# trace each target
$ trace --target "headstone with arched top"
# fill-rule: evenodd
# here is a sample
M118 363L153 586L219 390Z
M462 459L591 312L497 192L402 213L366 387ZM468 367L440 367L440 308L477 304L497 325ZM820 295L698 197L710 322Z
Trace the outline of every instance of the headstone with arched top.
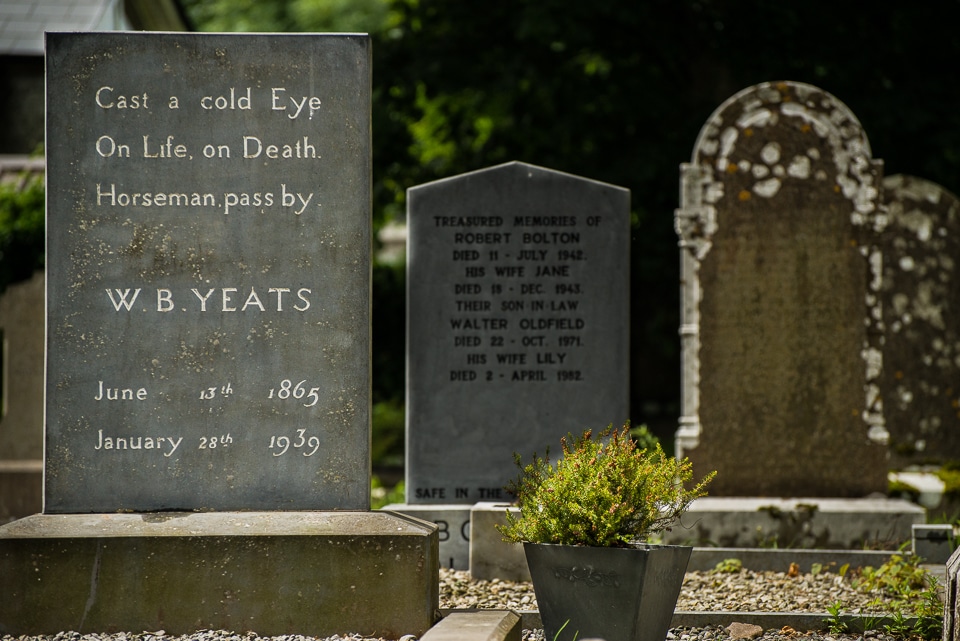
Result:
M677 436L678 453L689 457L699 471L718 470L710 491L713 496L814 496L856 497L886 491L886 434L878 385L881 370L879 289L881 258L874 239L885 223L878 200L883 164L872 159L868 139L853 113L835 97L815 87L792 81L751 86L723 103L703 126L690 163L682 167L681 206L675 215L682 256L682 415Z
M960 259L960 202L955 195L935 183L911 176L896 175L883 179L884 195L889 222L882 236L883 270L882 306L886 334L883 349L884 368L881 385L886 423L890 436L891 466L898 470L912 463L942 463L960 458L960 295L960 276L957 263Z

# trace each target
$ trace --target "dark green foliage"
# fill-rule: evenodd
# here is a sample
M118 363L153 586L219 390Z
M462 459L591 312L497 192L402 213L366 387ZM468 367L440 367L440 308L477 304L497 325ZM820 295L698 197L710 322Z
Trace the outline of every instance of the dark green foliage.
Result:
M638 449L645 450L654 450L660 443L658 438L650 431L646 425L642 425L631 428L629 432L631 437L635 442Z
M715 474L709 474L690 488L684 486L693 477L690 461L667 457L657 443L652 450L639 449L629 434L629 425L617 431L610 426L595 438L589 429L580 436L561 439L563 458L552 467L548 456L542 459L535 454L531 463L524 465L519 454L515 457L522 474L506 489L515 496L521 515L507 514L507 525L497 528L508 540L601 547L627 547L669 527L688 507L692 500L705 494L705 487Z
M0 293L9 285L29 278L36 270L44 267L44 232L45 192L42 174L24 175L22 181L0 184Z
M404 408L405 376L405 266L401 264L388 264L377 262L373 265L372 284L372 394L373 402L372 425L372 462L374 466L389 466L398 467L403 465L405 422Z

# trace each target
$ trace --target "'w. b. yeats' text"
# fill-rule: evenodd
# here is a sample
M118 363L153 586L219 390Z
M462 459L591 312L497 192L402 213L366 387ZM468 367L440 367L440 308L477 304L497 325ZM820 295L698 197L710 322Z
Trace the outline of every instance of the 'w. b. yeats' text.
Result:
M143 292L143 288L109 288L105 290L109 303L116 312L144 311L171 312L177 309L182 311L217 312L227 313L232 312L283 312L288 311L305 312L312 307L311 297L313 293L312 288L272 287L261 288L211 287L207 288L192 288L188 291L176 293L170 288L156 288L155 298Z

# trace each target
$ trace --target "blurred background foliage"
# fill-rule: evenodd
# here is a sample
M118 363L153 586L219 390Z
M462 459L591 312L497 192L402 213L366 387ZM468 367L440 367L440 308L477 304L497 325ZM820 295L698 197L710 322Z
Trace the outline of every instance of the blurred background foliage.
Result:
M822 0L787 2L756 0L484 0L181 0L197 31L368 32L373 42L373 113L374 227L404 218L407 187L516 159L629 188L632 194L631 268L631 420L645 425L670 448L679 411L679 258L672 214L679 203L679 164L688 161L701 127L719 105L738 91L764 81L791 80L814 84L842 100L860 120L887 174L906 173L930 180L955 193L960 189L960 87L949 73L960 57L960 1L940 0L919 3L879 0L868 4ZM373 411L375 465L402 462L404 375L404 269L402 263L375 264L373 278ZM8 217L1 220L0 238L8 238Z
M45 245L44 222L44 204L45 196L43 174L25 172L21 175L11 176L9 181L0 183L0 294L10 284L29 279L35 271L44 267Z
M442 0L184 0L199 30L248 31L368 31L373 41L373 146L375 227L404 218L407 187L516 159L626 187L632 192L631 319L631 420L646 425L670 449L679 411L679 259L672 213L679 203L679 164L688 160L701 127L719 105L738 91L764 81L791 80L812 83L842 100L862 122L876 157L884 160L887 174L907 173L935 181L954 193L960 188L960 88L939 70L960 60L960 3L953 1L910 3L882 0L866 5L819 0L800 3L760 0L487 0L482 3ZM374 450L386 460L398 461L403 431L404 296L402 268L378 265L374 273Z

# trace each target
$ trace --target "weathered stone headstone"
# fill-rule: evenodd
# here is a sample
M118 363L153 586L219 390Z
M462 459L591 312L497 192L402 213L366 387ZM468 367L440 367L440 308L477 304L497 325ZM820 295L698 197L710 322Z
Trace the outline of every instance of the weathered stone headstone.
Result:
M960 548L956 548L947 561L945 569L944 604L944 620L942 641L960 641L960 625L958 625L958 618L960 606Z
M885 333L881 387L887 429L890 433L891 465L898 469L911 463L941 463L960 458L960 298L960 203L954 195L937 184L911 176L895 175L883 180L884 196L889 222L882 236L883 268L882 304Z
M75 33L48 35L47 346L45 512L0 527L0 569L6 596L0 600L0 629L13 634L159 629L181 635L201 629L254 630L271 635L301 632L325 636L360 630L379 636L421 635L432 625L438 605L437 527L422 521L369 509L370 217L370 42L364 34L278 35Z
M871 159L869 143L856 117L836 98L814 87L793 81L755 85L730 98L713 114L700 133L691 164L682 166L682 204L676 215L682 258L683 413L677 436L677 452L690 458L696 471L718 470L709 492L714 496L819 496L856 497L886 490L885 432L878 383L881 368L879 291L881 258L873 239L884 221L878 216L881 164Z
M48 54L48 338L45 511L300 509L367 509L369 505L369 356L370 150L368 42L362 37L255 38L173 35L158 40L130 34L50 35Z
M561 435L623 422L628 418L629 342L629 192L622 188L519 162L514 162L414 187L408 191L408 336L406 489L408 503L472 503L506 498L502 487L516 476L514 452L527 457L550 446L556 452Z
M475 502L508 499L503 486L516 477L514 452L528 459L533 453L558 455L559 439L567 433L621 424L629 417L629 192L622 188L519 162L513 162L410 188L408 195L408 338L406 486L408 506L391 506L441 524L441 564L464 570L469 565L470 509Z
M35 513L42 510L43 408L44 292L44 272L36 272L31 279L8 287L0 298L0 339L3 361L0 365L0 406L0 524Z

